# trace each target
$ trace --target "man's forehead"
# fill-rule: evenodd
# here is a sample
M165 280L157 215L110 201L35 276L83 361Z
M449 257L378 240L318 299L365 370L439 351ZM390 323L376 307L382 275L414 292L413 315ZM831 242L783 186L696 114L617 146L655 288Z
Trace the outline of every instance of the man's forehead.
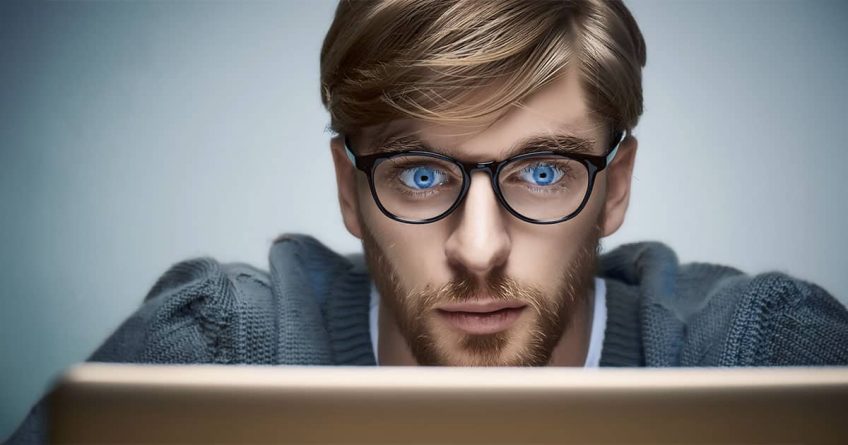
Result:
M390 141L402 138L418 140L447 154L468 158L493 159L514 148L517 143L534 138L565 139L593 143L605 135L603 126L591 116L583 98L582 90L575 74L561 76L542 89L527 98L521 103L508 106L500 114L459 122L439 123L413 119L401 119L367 128L362 131L363 140L369 147L378 148Z

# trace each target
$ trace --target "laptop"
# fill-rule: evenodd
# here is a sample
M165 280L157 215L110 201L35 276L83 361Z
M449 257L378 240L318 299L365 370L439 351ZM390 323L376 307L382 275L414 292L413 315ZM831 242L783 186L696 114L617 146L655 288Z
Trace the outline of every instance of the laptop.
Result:
M70 369L59 379L50 396L50 440L55 443L177 443L426 444L681 443L848 443L848 368L672 369L459 368L355 367L297 367L267 366L84 364Z

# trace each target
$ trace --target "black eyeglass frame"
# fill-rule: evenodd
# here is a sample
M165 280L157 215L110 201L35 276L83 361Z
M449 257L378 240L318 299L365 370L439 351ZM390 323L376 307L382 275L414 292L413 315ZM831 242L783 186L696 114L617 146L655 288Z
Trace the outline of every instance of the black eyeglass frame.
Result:
M509 213L523 221L535 224L551 224L562 223L575 217L583 210L590 197L597 174L611 164L626 134L622 131L617 133L613 138L614 143L604 155L572 154L565 154L549 151L531 152L518 155L500 161L474 162L462 162L449 156L427 151L411 150L389 153L379 153L368 155L356 155L353 151L347 134L343 137L346 154L356 168L365 173L368 179L372 197L380 210L389 218L399 222L411 224L426 224L438 221L446 217L461 205L470 187L471 173L482 169L488 173L495 194L499 202ZM503 196L497 179L504 165L524 159L550 156L562 157L579 162L587 169L589 183L582 201L576 210L560 219L548 221L526 217L511 207ZM461 169L463 177L461 190L454 203L446 210L437 216L423 220L409 220L394 214L383 206L379 198L373 178L374 172L379 164L394 157L410 155L424 156L452 163Z

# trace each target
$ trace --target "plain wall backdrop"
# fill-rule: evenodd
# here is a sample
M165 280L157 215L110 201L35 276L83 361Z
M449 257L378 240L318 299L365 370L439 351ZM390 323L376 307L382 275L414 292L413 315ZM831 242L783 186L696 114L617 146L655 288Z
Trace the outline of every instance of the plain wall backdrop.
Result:
M334 1L246 2L0 2L0 384L0 438L9 434L59 370L86 357L135 309L156 278L173 263L206 254L222 261L243 261L266 269L266 252L273 238L283 232L309 232L336 250L351 252L360 244L344 230L338 209L326 129L328 118L319 101L318 51L335 9ZM628 1L645 35L648 51L644 82L646 112L635 133L640 141L630 212L622 230L604 242L607 249L626 242L655 239L673 246L681 260L729 264L751 273L777 269L820 284L843 302L848 301L848 275L845 270L848 151L845 146L848 63L848 5L837 1L727 1Z

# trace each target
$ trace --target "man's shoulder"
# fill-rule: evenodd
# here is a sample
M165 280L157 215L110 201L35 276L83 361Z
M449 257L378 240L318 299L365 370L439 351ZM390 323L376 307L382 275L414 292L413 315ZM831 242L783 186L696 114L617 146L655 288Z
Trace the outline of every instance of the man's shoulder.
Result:
M236 359L256 362L264 354L239 348L240 334L238 326L244 323L246 317L265 318L261 312L273 306L268 273L243 263L222 263L207 256L185 260L175 264L159 277L145 297L142 304L90 357L91 361L157 363L229 363Z
M751 276L731 267L705 263L680 264L672 249L660 243L650 242L625 245L602 257L602 272L620 296L614 298L629 300L641 333L644 363L650 366L735 366L841 364L848 363L848 313L842 304L820 287L783 273L771 272Z
M277 239L270 248L268 272L244 263L222 263L208 257L191 259L173 265L156 282L146 296L141 307L121 325L91 357L92 361L159 363L236 363L259 364L331 364L335 361L359 362L364 353L361 338L367 337L367 318L369 279L357 257L337 254L313 238L302 235L287 235Z
M718 283L704 296L700 305L686 320L687 333L681 359L686 366L773 366L840 365L848 364L848 312L843 304L819 286L780 272L769 272L751 276L743 275Z
M246 263L222 263L210 257L199 257L178 262L166 270L157 280L145 297L143 301L163 301L175 294L188 292L202 295L204 300L211 301L217 301L230 297L235 289L250 293L268 293L270 284L270 278L267 272Z
M232 316L240 312L270 310L269 301L281 297L295 299L304 297L322 304L327 288L342 272L357 271L358 261L356 255L342 256L334 252L309 235L287 234L277 238L270 247L268 271L249 264L240 262L222 263L211 257L201 257L185 260L173 265L159 277L143 300L152 307L188 304L203 313L218 312Z

